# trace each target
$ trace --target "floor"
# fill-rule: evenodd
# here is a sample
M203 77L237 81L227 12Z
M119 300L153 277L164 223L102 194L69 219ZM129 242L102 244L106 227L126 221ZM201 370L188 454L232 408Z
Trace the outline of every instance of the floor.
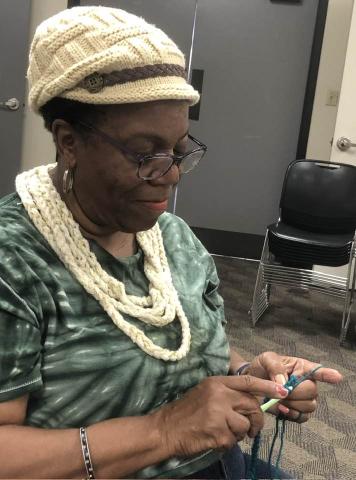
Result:
M247 360L263 351L271 350L281 353L304 357L329 367L338 369L344 376L343 382L337 386L319 384L319 406L316 412L308 422L302 425L289 422L286 432L281 466L299 479L308 480L329 479L356 480L356 340L353 326L351 326L346 346L340 347L338 340L342 310L342 301L317 293L312 293L298 289L290 289L282 287L272 287L271 306L257 324L255 328L251 328L249 313L258 266L258 262L214 256L221 282L221 293L225 301L226 314L228 321L227 333L232 343ZM274 432L275 423L272 416L267 415L261 446L261 458L267 458L271 439ZM241 446L248 451L251 447L247 441Z

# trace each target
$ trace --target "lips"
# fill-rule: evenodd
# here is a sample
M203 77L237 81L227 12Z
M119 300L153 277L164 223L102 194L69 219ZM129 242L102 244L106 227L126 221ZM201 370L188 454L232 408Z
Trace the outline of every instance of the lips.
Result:
M165 200L141 200L138 202L147 208L152 209L150 210L162 211L166 210L168 207L168 199L163 199Z

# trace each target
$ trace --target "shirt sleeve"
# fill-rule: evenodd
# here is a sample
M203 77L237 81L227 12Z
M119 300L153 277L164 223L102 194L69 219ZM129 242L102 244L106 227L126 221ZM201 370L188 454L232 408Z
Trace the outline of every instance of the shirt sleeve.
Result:
M213 258L202 243L196 236L189 226L186 227L188 228L195 247L196 253L199 263L205 271L205 285L203 295L203 300L211 310L215 312L216 319L218 317L225 328L227 322L225 314L224 301L219 292L220 281L214 260Z
M226 320L224 306L224 301L222 297L219 292L220 280L216 268L215 263L211 255L207 251L208 256L207 263L207 273L205 287L204 295L204 299L211 309L216 311L219 313L222 324L226 325L227 321Z
M21 396L39 388L42 386L41 369L41 333L38 325L36 316L24 299L20 296L4 278L0 275L0 402L7 401Z

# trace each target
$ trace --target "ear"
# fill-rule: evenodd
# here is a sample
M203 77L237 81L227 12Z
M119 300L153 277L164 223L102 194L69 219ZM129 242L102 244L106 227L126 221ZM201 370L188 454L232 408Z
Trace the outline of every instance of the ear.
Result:
M76 165L76 159L79 145L80 141L78 136L71 125L67 122L61 119L55 119L52 125L52 134L56 147L58 156L61 158L67 168L73 169Z

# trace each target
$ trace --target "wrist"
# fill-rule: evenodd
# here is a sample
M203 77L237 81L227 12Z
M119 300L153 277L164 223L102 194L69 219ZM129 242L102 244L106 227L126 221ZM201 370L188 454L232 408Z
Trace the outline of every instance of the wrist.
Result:
M232 374L236 376L247 375L249 371L249 366L250 368L251 364L250 362L243 362Z
M151 426L152 430L156 433L155 438L158 443L157 448L161 451L164 458L169 458L175 456L176 452L174 446L174 442L172 438L174 431L170 428L168 419L169 415L169 404L151 413L147 416L152 421Z

